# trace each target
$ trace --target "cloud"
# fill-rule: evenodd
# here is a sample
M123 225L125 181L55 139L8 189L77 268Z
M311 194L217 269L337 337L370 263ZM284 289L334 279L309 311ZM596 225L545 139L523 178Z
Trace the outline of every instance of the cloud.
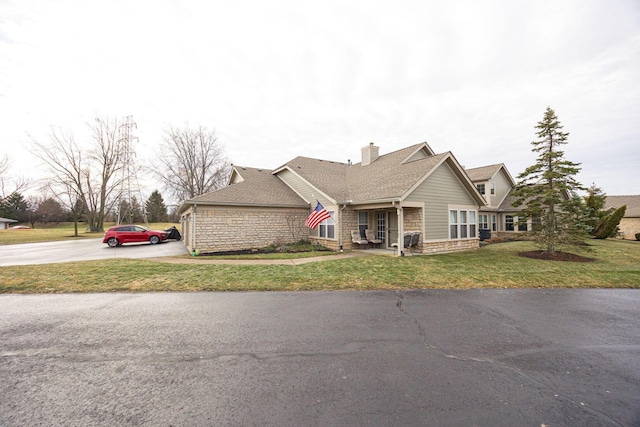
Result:
M189 124L216 128L233 163L273 169L298 154L340 161L359 160L360 148L373 140L385 153L426 139L437 151L451 151L468 167L504 162L515 176L535 160L529 142L535 138L534 127L548 105L553 107L570 135L567 156L583 163L582 181L594 181L611 194L640 191L640 182L627 179L638 165L640 97L636 76L640 75L640 8L635 1L589 2L458 2L408 1L397 4L375 1L305 3L273 0L269 2L114 2L98 3L81 1L10 3L3 6L0 33L12 43L0 43L0 113L9 124L0 129L1 140L22 143L26 131L45 137L49 125L78 130L93 114L135 116L142 157L152 159L164 127Z

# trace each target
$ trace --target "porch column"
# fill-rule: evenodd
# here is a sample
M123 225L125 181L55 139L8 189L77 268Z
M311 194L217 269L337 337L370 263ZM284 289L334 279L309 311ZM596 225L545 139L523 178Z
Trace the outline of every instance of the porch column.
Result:
M404 246L404 222L403 207L397 207L398 227L398 235L397 240L398 249L396 255L398 256L402 256L404 249L403 244Z

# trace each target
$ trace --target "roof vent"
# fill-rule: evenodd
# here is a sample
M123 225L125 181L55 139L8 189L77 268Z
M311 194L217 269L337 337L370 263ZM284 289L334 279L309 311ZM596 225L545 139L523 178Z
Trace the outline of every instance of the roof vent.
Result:
M362 160L361 165L366 166L374 162L379 156L379 147L375 146L372 141L368 146L366 146L361 149L362 155Z

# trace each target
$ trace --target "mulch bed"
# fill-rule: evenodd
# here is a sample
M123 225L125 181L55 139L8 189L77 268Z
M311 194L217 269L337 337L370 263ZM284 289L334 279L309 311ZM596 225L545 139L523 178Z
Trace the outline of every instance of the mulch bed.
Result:
M592 262L596 261L595 259L582 256L566 252L556 251L553 255L543 250L537 250L535 251L520 252L519 256L531 258L536 259L557 261L576 262Z

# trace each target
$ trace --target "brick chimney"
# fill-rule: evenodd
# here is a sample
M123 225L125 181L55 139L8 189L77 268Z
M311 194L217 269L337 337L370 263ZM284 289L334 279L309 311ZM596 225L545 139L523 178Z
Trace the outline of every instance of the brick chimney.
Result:
M379 156L379 147L375 146L372 141L368 146L366 146L361 149L362 155L362 159L361 166L366 166L374 162Z

